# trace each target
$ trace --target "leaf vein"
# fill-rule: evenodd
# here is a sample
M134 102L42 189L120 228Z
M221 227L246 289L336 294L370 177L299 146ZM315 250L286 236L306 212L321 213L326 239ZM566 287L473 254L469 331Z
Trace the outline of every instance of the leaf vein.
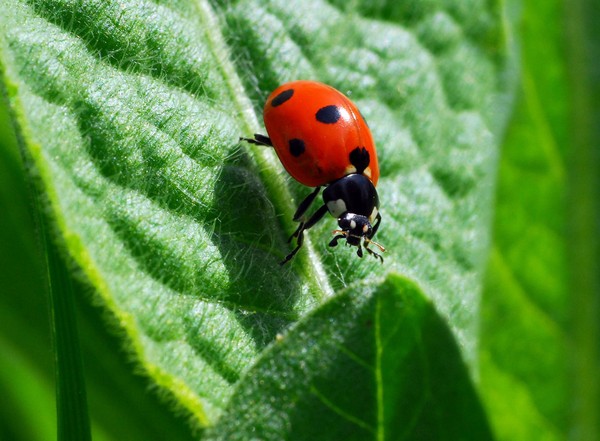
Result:
M313 385L310 388L311 393L317 397L325 406L333 411L348 421L367 431L371 433L375 433L375 429L364 421L348 413L336 405L324 395Z

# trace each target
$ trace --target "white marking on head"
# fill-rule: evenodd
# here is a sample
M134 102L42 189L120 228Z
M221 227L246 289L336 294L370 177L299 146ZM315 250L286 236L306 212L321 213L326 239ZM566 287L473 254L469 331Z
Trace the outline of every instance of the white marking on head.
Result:
M327 203L327 207L330 213L333 217L338 218L344 213L347 211L346 205L344 201L345 200L339 199L338 200L330 201Z
M356 227L356 223L353 219L350 223L350 225L351 229L355 229Z

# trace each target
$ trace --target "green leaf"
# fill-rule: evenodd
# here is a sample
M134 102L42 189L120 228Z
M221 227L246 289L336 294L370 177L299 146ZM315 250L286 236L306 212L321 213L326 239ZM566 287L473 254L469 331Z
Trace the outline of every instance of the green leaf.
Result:
M459 1L441 2L201 1L134 1L0 0L0 42L1 88L6 95L29 179L43 200L40 212L50 220L50 233L76 277L108 313L108 323L123 336L126 350L155 385L199 426L212 425L228 409L231 396L264 352L281 334L338 292L354 292L364 285L375 288L393 271L414 279L448 325L458 345L449 362L461 367L461 356L475 378L480 280L487 243L497 143L508 116L515 61L500 5ZM319 79L349 94L372 125L381 163L380 195L384 219L377 239L388 248L384 266L373 259L358 259L350 248L328 249L333 218L313 230L305 248L292 264L280 269L276 263L290 250L286 240L295 227L291 221L296 201L309 191L286 177L271 150L238 144L238 137L261 130L256 117L268 92L282 82L300 78Z
M0 360L2 367L0 371L0 382L4 396L1 404L0 411L2 418L0 422L0 431L5 439L28 439L34 441L42 441L55 438L55 434L53 389L49 383L39 372L39 367L29 362L23 350L7 341L3 333L0 338ZM35 421L37 424L23 424L28 421Z
M58 422L57 438L61 440L76 439L84 441L91 440L90 420L88 414L87 397L80 346L74 297L75 292L70 274L56 250L44 236L43 241L47 244L46 249L48 272L51 296L50 304L51 308L54 347L56 363L57 424ZM45 237L47 228L42 226L40 230Z
M574 410L572 420L572 429L582 439L600 438L600 379L598 375L600 368L600 268L600 181L600 158L598 146L600 142L600 84L598 77L600 62L600 35L597 31L597 23L600 18L600 10L595 2L587 0L579 0L573 3L566 20L569 37L569 76L571 80L572 133L573 141L569 159L569 192L571 196L567 208L569 215L568 266L571 292L575 294L573 312L573 360L572 379Z
M589 81L598 65L598 50L593 44L598 16L597 7L586 1L564 2L556 0L548 2L526 2L521 21L523 48L523 70L515 115L510 125L501 157L493 244L482 304L481 371L481 390L495 431L501 440L591 440L600 437L599 329L600 279L598 235L599 166L597 150L600 133L590 123L598 106L591 97L598 96L598 87ZM565 10L571 31L565 34ZM568 63L565 46L570 48L572 65Z
M253 367L232 398L228 412L208 435L207 440L248 440L248 434L260 440L334 439L355 440L375 439L446 440L492 440L492 435L459 350L449 329L417 286L407 279L391 274L375 291L370 287L348 290L338 295L305 318L291 331L280 339Z
M26 441L55 439L57 434L56 407L53 383L55 377L51 347L47 292L43 282L40 254L35 248L39 232L33 230L32 220L27 212L28 197L15 139L9 127L5 107L0 106L0 128L2 141L0 151L0 206L2 210L0 217L0 331L0 340L2 359L0 363L0 389L4 394L0 404L0 438ZM84 341L83 354L93 436L93 440L124 439L165 440L193 440L184 417L172 415L170 407L160 400L153 391L148 390L148 381L134 372L124 353L118 350L122 343L103 328L106 324L92 307L86 304L89 300L89 289L76 283L75 288L79 336Z

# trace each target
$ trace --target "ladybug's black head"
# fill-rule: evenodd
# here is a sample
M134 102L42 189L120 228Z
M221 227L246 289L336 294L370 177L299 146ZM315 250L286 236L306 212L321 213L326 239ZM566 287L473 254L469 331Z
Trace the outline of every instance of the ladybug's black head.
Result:
M341 229L333 232L336 235L328 245L333 247L337 245L339 239L345 238L348 245L354 246L358 247L357 254L360 258L363 256L362 246L364 243L364 248L371 254L383 262L383 258L377 253L370 249L367 245L372 244L378 247L381 251L385 251L384 247L370 239L374 234L374 230L368 218L364 216L350 213L346 213L338 219L338 224Z
M338 224L343 234L346 238L347 243L354 246L358 246L363 238L364 237L371 237L372 227L367 217L362 215L359 215L347 212L338 219Z

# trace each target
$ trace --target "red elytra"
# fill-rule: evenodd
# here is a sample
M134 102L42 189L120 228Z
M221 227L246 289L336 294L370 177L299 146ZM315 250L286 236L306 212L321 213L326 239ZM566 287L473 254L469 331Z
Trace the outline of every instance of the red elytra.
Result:
M268 98L263 111L264 121L269 137L281 162L289 174L301 183L310 187L325 185L351 173L358 173L367 176L376 186L379 176L379 171L376 151L370 129L358 109L350 99L334 88L319 82L301 80L283 84L273 91ZM350 153L359 147L364 155L358 155L359 160L352 164Z

